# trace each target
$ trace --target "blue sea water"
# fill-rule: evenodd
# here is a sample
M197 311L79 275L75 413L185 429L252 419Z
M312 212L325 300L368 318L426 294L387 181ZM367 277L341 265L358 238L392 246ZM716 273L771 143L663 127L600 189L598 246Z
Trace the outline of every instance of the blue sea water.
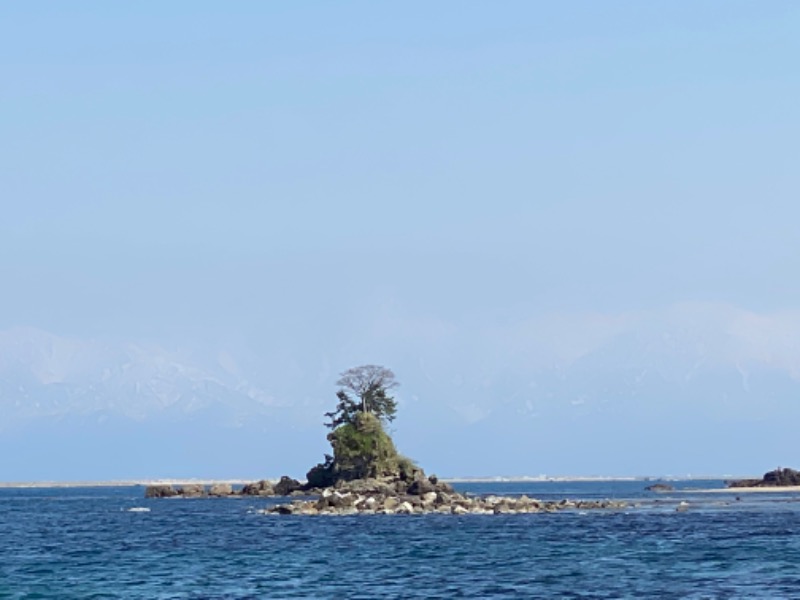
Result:
M673 483L680 490L664 494L644 493L645 481L621 482L549 482L457 484L456 488L478 494L525 494L539 498L625 498L637 505L621 511L565 511L551 514L304 517L266 515L256 512L276 499L144 499L142 487L17 489L0 489L0 598L154 598L159 599L248 598L800 598L800 494L762 494L700 493L690 488L722 487L722 481ZM687 511L676 511L680 502L689 502ZM148 508L150 512L130 512L131 508Z

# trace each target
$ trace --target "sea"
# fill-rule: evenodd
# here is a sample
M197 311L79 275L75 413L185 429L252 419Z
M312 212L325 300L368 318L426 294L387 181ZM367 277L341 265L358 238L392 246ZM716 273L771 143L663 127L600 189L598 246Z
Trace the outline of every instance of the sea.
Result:
M0 488L0 599L140 598L145 599L264 598L590 598L703 599L800 598L800 494L792 492L767 493L703 492L725 486L721 480L669 482L676 491L661 493L645 492L646 481L584 481L470 482L454 484L458 490L475 494L522 494L541 499L626 499L631 505L623 510L575 510L523 515L407 515L285 516L261 514L261 510L281 499L227 498L185 499L144 499L144 487Z

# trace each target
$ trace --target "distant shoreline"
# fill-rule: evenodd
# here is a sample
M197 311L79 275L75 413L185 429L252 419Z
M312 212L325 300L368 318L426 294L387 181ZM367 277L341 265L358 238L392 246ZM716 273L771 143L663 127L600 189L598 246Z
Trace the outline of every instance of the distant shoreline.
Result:
M218 483L227 483L233 485L244 485L251 482L255 479L190 479L153 479L106 481L76 481L66 482L48 481L26 482L0 482L0 489L49 488L78 488L101 487L131 487L155 485L185 485L189 484L210 485Z
M119 487L129 487L159 485L185 485L189 484L208 485L218 484L243 485L257 480L259 478L241 479L171 478L91 481L41 481L19 482L0 482L0 489ZM660 477L648 476L634 477L618 476L529 476L507 477L498 476L492 477L442 477L441 481L451 483L537 483L560 482L565 483L576 482L649 482L668 481L672 482L714 480L734 480L742 477L722 476L675 477L671 476ZM800 491L800 486L795 487L698 489L691 491L714 492L740 491L747 492L790 491ZM277 483L280 478L267 478L269 482Z
M800 486L766 486L764 487L731 487L708 489L675 490L679 492L688 491L700 493L732 493L736 494L741 493L773 493L800 492Z

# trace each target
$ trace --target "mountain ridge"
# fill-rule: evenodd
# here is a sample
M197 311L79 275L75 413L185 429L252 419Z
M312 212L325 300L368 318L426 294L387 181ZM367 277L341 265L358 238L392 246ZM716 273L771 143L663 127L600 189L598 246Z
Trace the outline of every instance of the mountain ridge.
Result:
M447 325L421 345L394 321L395 336L381 337L379 346L353 342L344 357L382 356L401 381L396 439L415 458L442 473L489 472L760 472L776 462L792 463L789 420L800 394L797 345L791 342L800 322L795 313L767 317L712 305L625 316L559 317L536 328L529 322L490 331L474 326L472 343L466 330ZM323 414L334 405L336 340L326 344L298 338L290 351L275 348L263 355L241 348L212 346L170 349L154 344L71 338L29 328L0 331L0 441L60 435L62 456L49 458L69 462L71 439L86 438L96 453L112 442L103 430L115 427L131 446L159 446L159 437L175 439L147 459L164 467L164 477L190 467L204 475L202 460L212 460L202 440L217 440L218 451L231 464L244 464L248 438L255 453L296 455L294 475L316 462L325 450ZM700 456L707 436L717 436L725 456ZM493 440L489 446L474 440ZM314 351L297 354L306 346Z

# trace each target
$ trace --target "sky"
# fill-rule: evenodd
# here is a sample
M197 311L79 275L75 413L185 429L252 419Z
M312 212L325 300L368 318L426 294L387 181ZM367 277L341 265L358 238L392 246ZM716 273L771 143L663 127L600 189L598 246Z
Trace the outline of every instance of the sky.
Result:
M593 331L585 323L618 323L677 306L725 307L770 320L800 310L798 172L800 8L795 2L725 1L690 2L328 2L274 3L153 2L4 3L0 12L0 330L31 326L63 336L246 349L255 358L283 354L292 365L306 363L319 347L332 357L328 378L357 362L399 361L395 339L403 333L402 360L428 353L440 337L457 330L463 343L441 347L433 360L478 364L489 359L475 347L491 333L498 347L521 343L514 336L527 324L557 322L558 336L580 346ZM556 350L544 348L541 363L558 359ZM274 369L272 385L281 390L281 369Z

